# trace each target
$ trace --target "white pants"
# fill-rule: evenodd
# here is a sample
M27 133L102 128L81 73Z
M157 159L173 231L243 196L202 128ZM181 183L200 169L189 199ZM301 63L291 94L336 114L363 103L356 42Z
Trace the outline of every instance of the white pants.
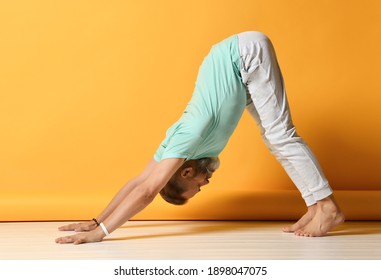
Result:
M332 190L319 165L317 160L312 152L300 136L298 136L292 121L286 95L282 74L278 65L275 52L271 42L267 36L259 32L250 31L238 34L240 54L240 70L243 82L246 86L248 98L247 109L256 121L260 129L262 137L270 150L281 164L301 193L303 198L308 206L315 204L318 201L332 194Z

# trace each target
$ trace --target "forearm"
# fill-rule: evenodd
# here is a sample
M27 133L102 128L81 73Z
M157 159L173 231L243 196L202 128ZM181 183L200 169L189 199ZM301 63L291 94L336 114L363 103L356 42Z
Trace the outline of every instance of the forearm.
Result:
M131 192L134 189L146 179L151 173L158 163L152 158L148 163L141 174L131 180L123 187L121 189L115 196L108 205L103 211L103 212L96 217L98 221L99 222L103 222L116 208Z
M102 222L107 219L107 218L118 206L131 192L137 186L139 182L135 177L134 179L130 180L127 184L122 187L113 198L107 206L96 218L99 223Z
M152 202L157 193L155 192L149 191L145 188L143 186L139 186L131 191L114 210L103 222L107 229L109 233L110 233L120 227L132 217L141 211L149 204Z

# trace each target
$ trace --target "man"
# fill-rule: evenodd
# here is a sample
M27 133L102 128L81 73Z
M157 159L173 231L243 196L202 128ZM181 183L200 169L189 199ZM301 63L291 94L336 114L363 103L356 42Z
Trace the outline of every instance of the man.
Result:
M268 37L261 32L249 31L232 36L213 46L200 67L193 96L179 120L168 129L166 137L159 147L154 156L140 175L130 181L120 190L101 214L91 221L67 225L59 228L61 230L85 231L75 235L57 238L56 243L72 243L97 242L122 225L149 204L159 192L167 202L181 205L196 194L202 186L206 185L219 164L218 156L227 143L246 107L257 123L266 144L282 165L299 190L307 206L307 213L292 226L284 228L284 232L292 232L300 236L323 236L330 230L344 221L344 217L333 196L332 191L316 159L301 137L297 134L291 118L282 77L273 47Z

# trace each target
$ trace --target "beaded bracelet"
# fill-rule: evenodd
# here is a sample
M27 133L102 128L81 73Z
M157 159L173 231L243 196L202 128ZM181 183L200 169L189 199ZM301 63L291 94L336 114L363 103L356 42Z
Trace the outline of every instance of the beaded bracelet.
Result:
M96 223L97 226L101 225L100 224L97 220L96 218L91 219Z

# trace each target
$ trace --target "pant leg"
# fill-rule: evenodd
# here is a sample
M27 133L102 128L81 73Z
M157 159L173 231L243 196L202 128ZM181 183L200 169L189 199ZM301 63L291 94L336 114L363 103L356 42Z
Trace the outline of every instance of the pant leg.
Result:
M276 55L270 40L263 33L250 31L238 34L239 44L241 59L241 74L243 83L246 85L248 94L251 100L248 101L247 109L256 121L261 130L261 134L267 146L284 168L300 192L308 207L314 204L318 201L330 195L332 190L320 167L316 158L305 142L297 133L292 121L283 80L281 72L277 62Z

